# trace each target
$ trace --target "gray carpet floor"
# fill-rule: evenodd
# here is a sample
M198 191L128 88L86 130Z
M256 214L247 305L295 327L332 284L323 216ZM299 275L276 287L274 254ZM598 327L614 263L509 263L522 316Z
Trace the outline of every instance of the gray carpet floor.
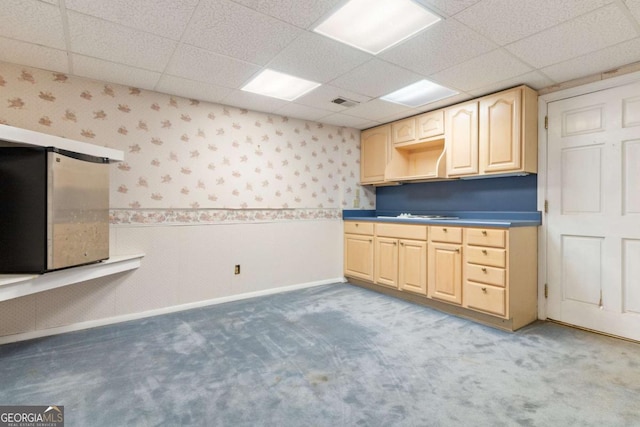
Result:
M517 426L640 426L640 345L540 321L515 333L504 332L347 284L336 284L225 304L24 342L0 346L0 404L65 405L66 426Z

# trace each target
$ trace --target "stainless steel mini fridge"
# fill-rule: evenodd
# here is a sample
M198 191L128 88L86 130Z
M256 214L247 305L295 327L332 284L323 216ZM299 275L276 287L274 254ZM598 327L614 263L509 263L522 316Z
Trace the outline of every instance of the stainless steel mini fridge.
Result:
M70 152L53 148L1 147L0 152L0 273L41 273L100 261L109 258L109 159Z

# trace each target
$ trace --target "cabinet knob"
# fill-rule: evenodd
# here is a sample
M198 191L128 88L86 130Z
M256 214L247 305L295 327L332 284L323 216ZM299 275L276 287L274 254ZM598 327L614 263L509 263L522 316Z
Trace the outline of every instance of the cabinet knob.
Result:
M483 273L487 273L487 269L485 268L483 268L481 269Z
M399 244L402 246L404 246L404 243L402 242Z
M487 288L486 287L482 287L481 289L483 293L486 293L487 292Z
M448 231L447 228L443 228L443 232L447 233L446 232Z
M487 250L483 249L482 252L485 256L486 255L488 254Z
M456 253L460 253L460 249L458 248L456 248L455 251Z
M397 244L397 242L393 242L393 245L396 246Z
M355 226L358 227L359 225L360 224L356 223Z
M487 231L486 230L482 230L482 234L483 236L487 236Z

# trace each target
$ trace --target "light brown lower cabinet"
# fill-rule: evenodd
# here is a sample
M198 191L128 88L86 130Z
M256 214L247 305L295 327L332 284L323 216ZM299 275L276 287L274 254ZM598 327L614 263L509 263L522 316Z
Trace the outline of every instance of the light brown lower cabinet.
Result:
M383 223L377 223L375 231L374 283L383 286L426 295L427 285L427 280L426 276L427 268L426 250L427 246L427 226Z
M351 277L368 281L373 281L374 265L374 246L373 242L374 238L374 224L369 222L345 222L344 231L344 273L346 277Z
M387 223L345 221L345 276L374 289L409 299L504 329L515 330L537 320L537 227L516 227L507 229L416 225Z

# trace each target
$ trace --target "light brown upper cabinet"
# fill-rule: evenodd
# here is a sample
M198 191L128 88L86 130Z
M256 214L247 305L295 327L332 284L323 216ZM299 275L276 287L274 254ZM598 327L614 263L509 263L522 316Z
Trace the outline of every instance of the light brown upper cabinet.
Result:
M438 110L426 113L425 113L416 117L416 138L419 140L440 136L444 134L445 119L444 118L444 110Z
M479 120L480 174L523 172L537 173L537 92L525 86L515 88L482 98L479 105Z
M474 101L452 107L446 110L447 119L446 120L447 125L445 137L446 153L446 168L448 177L453 177L476 174L478 173L478 103Z
M391 127L392 131L392 142L395 146L397 144L410 143L416 140L416 125L415 118L411 117L413 118L406 119L392 123Z
M537 92L525 86L521 86L481 98L472 102L447 108L446 131L447 161L447 177L482 175L524 173L537 173Z
M425 140L430 140L438 137L442 138L444 134L444 110L437 110L392 123L392 144L395 146L405 146L419 143Z
M391 125L383 125L363 131L361 135L361 173L360 180L361 184L377 184L384 183L385 168L390 158Z

